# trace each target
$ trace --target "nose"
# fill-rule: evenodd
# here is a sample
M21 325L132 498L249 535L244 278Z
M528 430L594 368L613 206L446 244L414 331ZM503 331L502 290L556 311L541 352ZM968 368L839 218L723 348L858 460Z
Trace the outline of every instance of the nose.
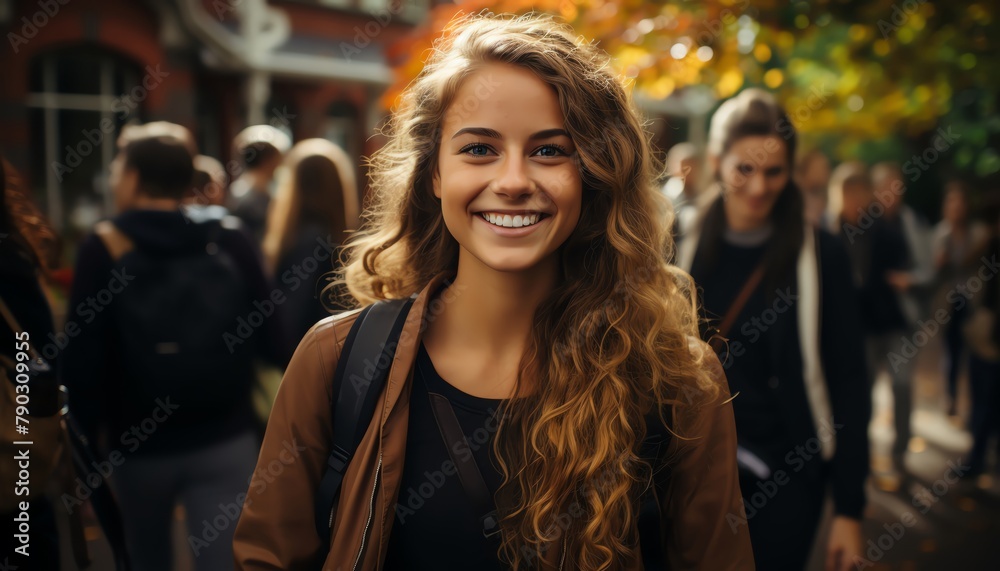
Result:
M747 181L746 188L747 193L754 196L762 194L766 190L765 176L761 169L756 169L749 177Z
M512 199L517 199L534 193L535 186L528 174L526 161L521 157L514 155L508 157L503 163L499 175L494 182L494 193Z

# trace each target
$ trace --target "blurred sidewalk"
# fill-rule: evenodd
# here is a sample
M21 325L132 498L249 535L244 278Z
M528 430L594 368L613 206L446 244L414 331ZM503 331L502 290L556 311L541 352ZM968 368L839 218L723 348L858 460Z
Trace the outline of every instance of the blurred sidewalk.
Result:
M920 352L916 369L914 397L913 434L907 459L907 473L900 479L888 477L890 447L893 439L891 389L886 374L878 379L873 396L873 420L870 430L873 459L873 475L868 484L868 504L863 525L865 558L872 564L859 567L876 571L990 571L1000 568L996 561L996 543L1000 533L1000 479L987 476L974 480L955 481L955 470L961 470L961 460L971 445L971 437L964 427L971 409L967 381L964 375L960 382L959 418L951 419L946 414L947 401L941 364L944 356L939 342L931 342ZM816 553L808 571L823 571L822 558ZM829 528L826 518L824 531Z

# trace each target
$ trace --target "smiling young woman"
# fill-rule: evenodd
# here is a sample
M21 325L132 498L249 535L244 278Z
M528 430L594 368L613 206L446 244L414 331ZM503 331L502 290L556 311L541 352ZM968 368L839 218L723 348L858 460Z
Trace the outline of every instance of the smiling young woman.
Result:
M632 569L655 568L731 570L754 569L747 529L726 522L741 513L732 407L721 365L698 335L689 280L666 263L672 249L666 208L654 185L657 171L646 133L620 81L608 72L606 55L548 16L501 17L469 16L452 25L391 119L388 143L372 159L372 196L364 229L349 243L344 282L358 304L414 296L378 409L348 470L333 517L329 551L312 528L313 497L331 446L331 376L357 311L323 320L306 335L288 369L271 416L257 470L280 461L283 442L299 441L303 456L249 495L236 533L235 552L240 569L302 568L306 564L327 569ZM467 443L457 452L473 457L500 519L498 534L484 534L461 474L456 479L431 396L445 396ZM652 521L639 524L643 505L652 505Z

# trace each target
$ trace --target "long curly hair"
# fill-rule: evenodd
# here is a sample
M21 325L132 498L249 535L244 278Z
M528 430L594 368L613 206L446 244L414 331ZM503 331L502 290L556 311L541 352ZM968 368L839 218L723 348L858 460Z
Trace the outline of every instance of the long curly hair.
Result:
M14 247L31 261L32 265L39 269L43 278L49 279L51 272L58 264L59 238L46 219L22 187L22 180L5 158L0 157L0 234L0 247Z
M553 17L535 14L516 16L485 13L460 17L446 28L418 77L411 83L385 129L388 142L370 160L372 197L365 214L366 225L347 246L343 283L359 303L408 296L424 287L434 275L457 268L458 244L448 231L431 184L440 144L442 120L464 79L485 63L506 63L529 70L555 90L569 133L577 146L584 195L579 223L560 251L560 278L554 292L537 308L514 394L518 394L526 370L538 379L531 397L505 400L493 449L504 481L499 493L503 538L500 556L515 569L536 568L549 547L563 543L564 564L573 569L608 569L639 560L637 525L639 494L649 485L654 467L638 454L646 434L645 415L653 412L679 439L698 405L719 396L718 380L710 377L704 359L716 358L690 345L698 327L690 277L667 263L673 249L669 231L673 212L653 185L663 165L654 154L642 120L632 106L624 84L609 70L609 57Z

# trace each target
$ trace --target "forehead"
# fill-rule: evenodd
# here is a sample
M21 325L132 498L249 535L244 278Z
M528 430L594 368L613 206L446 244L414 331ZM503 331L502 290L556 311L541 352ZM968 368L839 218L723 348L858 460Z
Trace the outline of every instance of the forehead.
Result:
M466 126L488 127L506 134L529 130L533 132L541 129L563 127L564 119L555 90L527 68L502 63L486 63L473 72L462 82L444 116L443 127L444 134L448 139L457 130Z
M783 139L775 135L760 136L754 135L741 138L732 143L726 155L741 162L748 162L763 167L776 166L780 165L787 166L787 145Z

